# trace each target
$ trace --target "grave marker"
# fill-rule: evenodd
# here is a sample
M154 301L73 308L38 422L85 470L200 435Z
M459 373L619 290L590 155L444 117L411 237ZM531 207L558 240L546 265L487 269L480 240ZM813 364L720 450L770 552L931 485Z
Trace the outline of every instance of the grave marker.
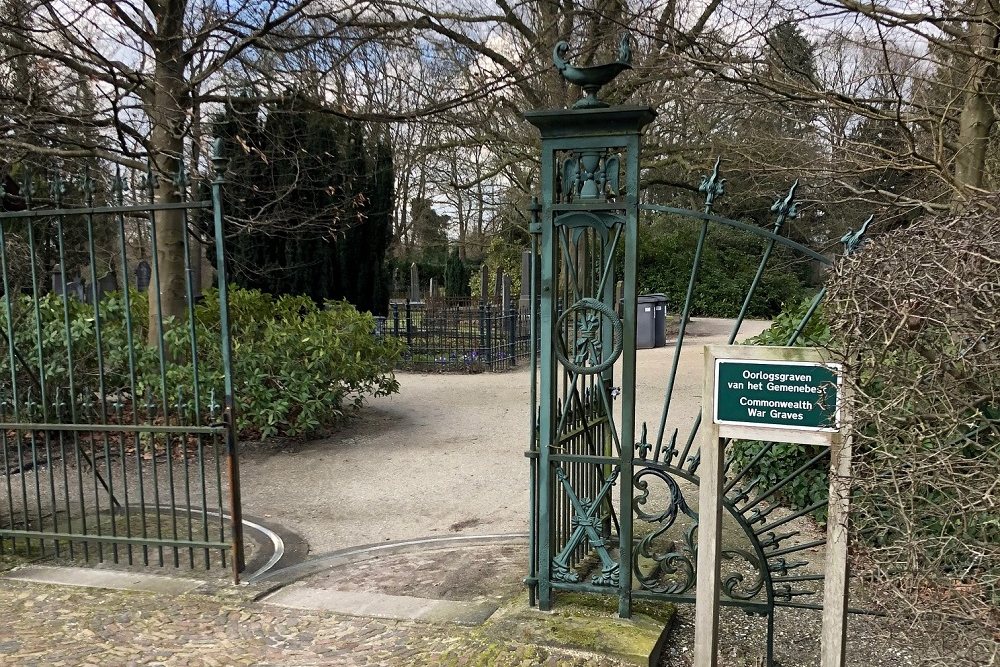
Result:
M494 280L494 296L493 303L499 303L502 295L502 285L504 276L504 272L501 267L497 267Z
M508 315L512 304L512 281L509 275L504 274L501 281L500 302L503 316Z
M421 300L419 274L416 262L411 263L410 272L410 279L409 300L412 302L420 302Z
M519 308L522 310L528 310L530 306L531 297L530 293L532 276L532 253L529 249L522 252L520 293L519 298ZM537 280L536 285L540 284L540 280ZM536 277L539 272L536 270Z
M149 287L151 279L151 268L149 263L145 259L141 259L135 268L136 280L136 289L141 292L145 292Z
M489 271L488 267L485 263L481 266L480 275L480 303L483 305L489 301Z

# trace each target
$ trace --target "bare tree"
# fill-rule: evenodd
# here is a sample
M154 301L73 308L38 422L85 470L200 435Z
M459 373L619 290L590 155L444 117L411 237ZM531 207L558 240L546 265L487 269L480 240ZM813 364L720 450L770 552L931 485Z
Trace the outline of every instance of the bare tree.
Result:
M156 204L176 203L181 195L173 179L184 159L204 155L198 135L206 113L230 99L229 83L249 84L260 103L282 100L290 88L308 74L317 88L316 111L377 120L401 120L440 111L463 101L462 95L399 107L390 113L366 110L362 104L332 105L345 77L361 78L355 55L388 34L410 25L410 18L397 18L379 2L332 3L315 0L246 0L224 6L205 0L149 0L139 3L108 3L90 0L81 3L9 0L17 9L0 14L0 47L6 68L22 72L28 59L42 70L52 90L70 89L84 81L93 83L99 108L90 123L103 131L95 140L78 144L34 142L26 131L42 122L76 122L57 98L41 103L31 90L11 85L0 88L0 107L12 111L4 115L0 146L22 152L69 157L95 156L142 169L148 159L157 177L153 195ZM183 214L178 210L157 210L153 226L158 245L158 272L153 285L159 294L161 309L150 308L149 338L154 341L163 325L157 314L165 318L181 316L184 304Z
M731 180L743 196L730 199L737 215L751 215L798 176L813 187L801 191L826 222L876 205L910 220L914 211L942 212L961 206L970 195L992 190L996 145L994 113L999 8L989 0L931 1L923 12L902 11L895 4L824 0L793 10L771 0L739 4L643 0L529 0L525 2L370 0L360 3L290 0L245 1L223 8L206 0L148 0L143 3L48 3L37 0L9 0L0 21L1 64L13 77L29 60L45 72L41 86L0 85L0 147L63 156L94 155L140 167L148 157L160 177L155 201L174 202L179 196L170 176L185 159L197 170L203 160L206 119L242 89L264 105L299 90L322 112L389 123L398 173L395 238L403 246L412 240L411 199L432 199L448 210L464 243L506 220L524 224L520 205L538 187L535 136L519 117L524 109L570 106L578 94L553 71L550 52L559 40L570 40L573 59L585 64L601 61L627 30L636 36L634 69L603 93L609 101L650 103L662 112L649 132L643 176L654 198L694 198L693 184L718 153L728 154ZM174 211L159 211L155 223L160 253L158 283L165 316L180 314L183 303L182 217ZM85 80L92 86L97 109L84 123L97 130L68 142L33 142L48 124L81 124L55 91L75 90ZM837 237L836 224L813 225L819 241ZM152 314L151 336L160 326Z
M1000 7L990 1L928 2L923 11L903 11L895 3L860 3L853 0L821 1L805 9L778 15L769 22L747 22L749 27L738 35L731 30L720 33L730 44L725 58L681 53L690 64L743 87L747 94L766 107L790 103L813 110L823 120L818 129L830 150L828 163L811 170L845 190L848 195L898 207L940 212L962 204L970 197L991 189L988 152L994 128ZM792 21L819 46L819 70L807 76L776 78L767 72L759 44L775 21ZM858 183L857 175L888 168L920 175L906 193ZM863 123L891 129L893 140L882 142L852 133Z

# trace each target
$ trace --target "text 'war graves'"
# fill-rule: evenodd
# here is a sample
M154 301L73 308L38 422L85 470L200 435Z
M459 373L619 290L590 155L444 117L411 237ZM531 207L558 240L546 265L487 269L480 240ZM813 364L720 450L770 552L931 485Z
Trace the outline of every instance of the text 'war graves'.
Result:
M819 363L717 359L715 368L716 382L715 423L824 431L837 431L840 425L838 399L841 365Z

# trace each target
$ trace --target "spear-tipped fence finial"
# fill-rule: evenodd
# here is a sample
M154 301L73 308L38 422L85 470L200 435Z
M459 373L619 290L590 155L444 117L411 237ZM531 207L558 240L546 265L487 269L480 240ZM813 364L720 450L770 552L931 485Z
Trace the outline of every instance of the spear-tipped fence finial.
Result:
M777 233L787 220L798 218L798 203L795 199L795 194L800 181L796 179L793 183L784 197L775 201L769 210L777 215L773 231Z
M61 208L63 197L66 191L66 185L59 170L55 170L48 184L49 190L50 198L56 208Z
M112 194L115 204L119 206L123 205L124 199L124 192L127 188L121 173L121 169L120 165L116 165L115 171L115 175L112 182Z
M173 179L173 183L177 194L182 196L186 193L190 180L188 176L184 159L179 159L177 169Z
M86 206L92 206L94 201L94 195L96 191L96 183L91 173L90 167L88 165L82 174L80 186L85 196Z
M223 182L229 160L224 154L224 141L222 137L217 137L213 143L212 160L213 166L215 173L215 180L218 184Z
M141 178L140 182L143 189L151 196L153 192L158 186L158 177L154 171L151 158L147 158L146 165L146 172Z
M720 177L721 155L715 162L710 176L702 176L702 180L699 186L699 192L705 194L705 209L707 213L712 209L715 199L724 195L726 179Z
M24 170L22 177L22 197L27 208L31 208L32 198L35 192L35 183L30 168L26 167Z
M840 240L844 247L845 255L851 255L858 251L865 241L865 236L869 227L874 220L874 214L869 216L858 230L854 231L848 231Z

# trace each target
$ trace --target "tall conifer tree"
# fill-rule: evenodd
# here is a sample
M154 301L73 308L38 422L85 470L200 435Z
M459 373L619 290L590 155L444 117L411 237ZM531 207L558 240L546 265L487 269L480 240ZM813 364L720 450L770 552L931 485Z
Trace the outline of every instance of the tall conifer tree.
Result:
M385 313L390 289L385 257L391 237L391 215L393 208L393 177L391 149L383 139L372 139L363 124L309 111L305 99L292 95L286 101L263 109L235 104L216 121L217 132L223 137L230 162L227 178L228 247L234 283L276 294L306 294L315 300L346 299L361 310Z

